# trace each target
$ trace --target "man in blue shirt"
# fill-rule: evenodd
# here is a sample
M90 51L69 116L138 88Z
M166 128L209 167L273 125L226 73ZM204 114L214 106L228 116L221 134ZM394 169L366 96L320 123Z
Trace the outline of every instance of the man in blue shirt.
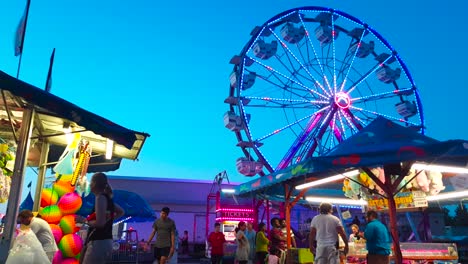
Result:
M366 246L368 251L367 258L367 264L386 264L390 263L389 257L390 253L390 240L388 231L385 225L380 222L377 215L376 211L371 210L367 212L367 225L364 234L366 241Z

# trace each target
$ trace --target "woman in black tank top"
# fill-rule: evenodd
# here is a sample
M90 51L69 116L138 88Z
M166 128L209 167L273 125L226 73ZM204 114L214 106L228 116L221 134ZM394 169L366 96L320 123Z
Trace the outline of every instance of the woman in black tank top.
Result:
M124 212L122 208L116 204L113 203L112 196L112 190L108 182L107 177L104 173L95 173L92 177L90 186L91 190L95 196L95 205L94 210L95 214L95 218L89 219L88 224L89 226L85 249L83 253L83 258L82 263L91 264L104 263L110 259L112 251L112 230L113 220L123 216Z

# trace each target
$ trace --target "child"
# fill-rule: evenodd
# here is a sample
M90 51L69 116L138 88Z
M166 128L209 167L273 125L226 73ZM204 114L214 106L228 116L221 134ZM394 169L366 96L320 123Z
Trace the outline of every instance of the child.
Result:
M276 248L272 248L271 250L270 248L270 253L267 255L268 259L267 263L270 264L279 264L279 255L280 253L278 249Z

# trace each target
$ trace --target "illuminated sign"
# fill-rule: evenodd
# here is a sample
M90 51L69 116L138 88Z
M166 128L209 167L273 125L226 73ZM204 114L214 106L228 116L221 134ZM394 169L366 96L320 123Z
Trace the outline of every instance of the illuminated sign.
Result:
M401 210L415 208L423 208L428 206L428 204L425 193L421 191L413 191L411 192L401 192L395 195L395 198L394 198L397 210ZM388 210L388 200L383 198L380 196L375 196L368 200L368 207L373 210L380 211Z
M219 221L237 220L242 221L253 221L254 219L254 210L252 209L238 208L222 208L217 210L216 211L216 220Z

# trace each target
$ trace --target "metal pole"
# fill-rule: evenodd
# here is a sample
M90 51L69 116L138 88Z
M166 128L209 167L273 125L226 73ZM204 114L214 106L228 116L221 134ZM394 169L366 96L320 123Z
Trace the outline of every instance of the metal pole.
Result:
M29 151L30 139L32 132L33 125L34 109L28 107L24 110L18 146L17 149L13 174L7 209L4 233L0 241L0 263L5 263L8 256L8 252L11 246L16 227L16 222L19 208L19 204L22 192L25 168L27 163L27 155Z
M39 167L38 174L36 188L34 199L33 211L38 212L40 207L41 196L44 185L45 178L47 169L47 166L45 165L48 161L49 147L49 143L44 141L43 143L42 141L41 154L39 163Z

